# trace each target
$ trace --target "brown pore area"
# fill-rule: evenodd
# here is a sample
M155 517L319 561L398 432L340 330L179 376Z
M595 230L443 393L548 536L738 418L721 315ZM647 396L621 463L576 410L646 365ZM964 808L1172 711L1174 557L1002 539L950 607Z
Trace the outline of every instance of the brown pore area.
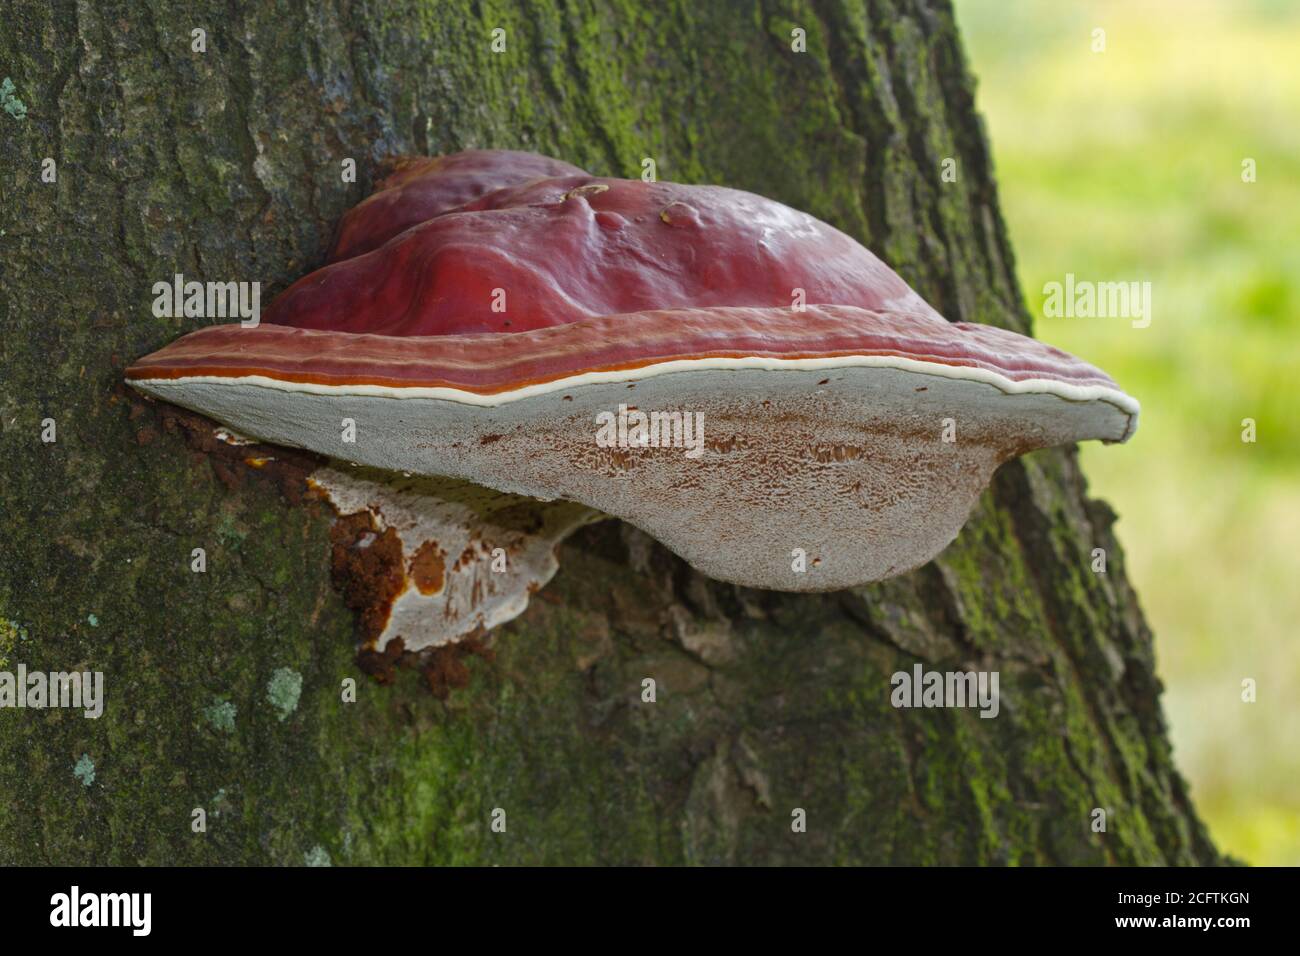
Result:
M485 644L481 635L476 634L457 642L429 649L422 654L418 666L431 693L440 700L446 700L453 689L463 689L468 686L472 674L466 662L469 657L476 656L490 662L495 659L495 651Z
M432 595L441 591L445 583L445 565L444 554L435 541L426 541L414 554L410 563L410 577L421 594Z
M363 511L337 518L330 530L332 549L331 571L334 584L348 606L357 612L359 637L363 647L373 647L387 624L392 604L404 588L406 578L401 540L391 527L380 531L371 512Z
M416 653L406 652L401 636L390 640L382 651L363 649L358 656L358 666L380 684L392 684L396 677L396 668L401 667L418 670L422 674L424 686L439 700L447 700L452 690L467 688L472 674L466 662L469 657L478 657L489 662L495 660L495 651L485 643L485 633L481 631L456 642L431 648Z
M452 690L467 687L471 673L464 660L473 655L492 662L496 653L485 643L486 633L476 633L459 643L407 653L400 638L390 641L382 653L372 649L387 620L392 601L401 590L405 574L400 540L392 529L378 532L368 511L348 516L336 516L331 529L331 581L346 605L357 613L358 668L381 684L392 683L397 666L420 671L425 686L440 700L446 700ZM312 506L323 498L308 482L309 475L327 465L327 458L310 452L262 443L236 444L217 438L218 424L205 417L173 405L139 397L133 390L119 388L112 401L129 403L128 420L135 423L153 411L158 417L155 425L141 425L135 438L138 446L156 446L159 432L180 438L197 460L207 460L217 478L230 490L239 489L250 477L270 480L289 504ZM441 587L444 570L442 553L431 543L416 554L409 571L422 593L434 593Z

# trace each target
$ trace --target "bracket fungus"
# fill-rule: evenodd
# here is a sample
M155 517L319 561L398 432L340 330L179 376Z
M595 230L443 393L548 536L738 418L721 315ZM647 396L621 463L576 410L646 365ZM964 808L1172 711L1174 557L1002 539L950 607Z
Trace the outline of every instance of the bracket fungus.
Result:
M287 288L255 329L232 324L200 328L139 361L126 372L132 386L258 438L370 467L364 478L332 466L313 478L343 514L365 510L398 529L408 578L381 611L376 646L400 635L408 649L440 644L509 619L554 572L553 546L586 521L612 515L642 528L708 576L747 586L795 591L842 589L906 572L930 560L955 537L998 464L1030 450L1087 439L1124 442L1135 430L1139 405L1101 371L1057 349L995 326L948 322L863 245L819 220L768 199L728 188L594 177L544 156L478 151L410 165L344 218L329 263ZM420 561L433 541L441 572L420 582ZM489 568L496 547L508 552L508 572ZM345 442L345 419L356 424L355 442Z

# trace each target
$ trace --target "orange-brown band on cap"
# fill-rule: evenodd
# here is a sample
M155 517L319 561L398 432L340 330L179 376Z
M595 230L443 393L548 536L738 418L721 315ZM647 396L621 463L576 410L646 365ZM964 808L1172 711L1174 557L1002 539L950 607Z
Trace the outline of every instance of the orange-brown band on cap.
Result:
M1064 352L1012 332L907 313L880 313L842 306L810 306L805 310L742 307L633 313L585 319L571 324L516 333L408 337L323 331L265 324L250 328L227 324L198 330L141 359L126 371L127 379L175 379L196 376L230 377L263 376L283 381L331 386L442 387L489 395L590 373L632 370L673 361L759 357L778 360L830 359L854 356L887 356L947 366L982 368L1014 381L1045 378L1077 386L1118 387L1103 372Z

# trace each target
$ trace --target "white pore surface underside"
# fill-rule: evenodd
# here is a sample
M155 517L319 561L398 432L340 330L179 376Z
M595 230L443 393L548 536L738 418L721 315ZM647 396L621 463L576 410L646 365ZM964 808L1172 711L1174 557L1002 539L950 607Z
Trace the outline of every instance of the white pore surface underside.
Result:
M529 499L571 501L628 521L655 537L706 575L748 586L796 591L842 589L898 574L924 564L952 541L999 463L1029 450L1088 439L1124 441L1135 426L1137 403L1119 391L1047 381L1014 382L983 370L864 356L861 361L725 359L673 363L627 372L590 374L491 397L449 389L300 386L257 377L136 380L139 389L207 415L241 433L394 472L450 477ZM621 404L640 411L701 415L705 448L694 458L679 447L603 447L597 440L598 416L617 414ZM355 421L355 442L343 442L344 418Z

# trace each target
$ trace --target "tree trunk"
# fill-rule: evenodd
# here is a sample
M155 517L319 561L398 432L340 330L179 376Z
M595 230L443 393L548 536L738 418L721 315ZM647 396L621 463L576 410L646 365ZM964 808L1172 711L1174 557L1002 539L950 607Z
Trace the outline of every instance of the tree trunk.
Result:
M1072 448L1036 453L1003 466L955 543L922 570L869 587L812 596L748 590L703 578L643 534L613 521L586 528L561 548L559 573L523 616L489 636L496 657L468 657L469 684L441 701L408 669L384 687L357 669L353 615L330 582L330 509L287 499L273 478L214 465L157 406L122 388L123 367L197 324L152 316L152 283L172 278L261 280L265 299L320 263L338 215L366 195L387 157L496 146L545 152L601 175L637 177L649 156L663 179L745 188L807 211L862 239L947 317L1029 330L953 14L945 0L804 3L442 2L230 3L195 0L82 3L21 0L0 19L0 69L25 107L0 111L0 515L0 669L104 671L106 704L99 720L68 710L0 710L0 863L21 863L1197 863L1220 862L1171 759L1151 641L1104 503L1090 500ZM1001 713L891 707L891 675L925 669L999 671ZM359 182L343 183L340 162L355 158ZM206 549L206 573L191 570L192 549ZM642 702L642 679L656 680L657 701ZM792 52L793 30L806 30L807 53ZM342 700L345 678L357 679L357 702ZM206 30L206 52L194 52L192 29ZM54 159L57 182L42 181L44 158ZM1106 551L1105 574L1092 571L1095 548ZM493 29L505 30L505 52L492 52ZM941 180L944 160L955 159L956 182Z

